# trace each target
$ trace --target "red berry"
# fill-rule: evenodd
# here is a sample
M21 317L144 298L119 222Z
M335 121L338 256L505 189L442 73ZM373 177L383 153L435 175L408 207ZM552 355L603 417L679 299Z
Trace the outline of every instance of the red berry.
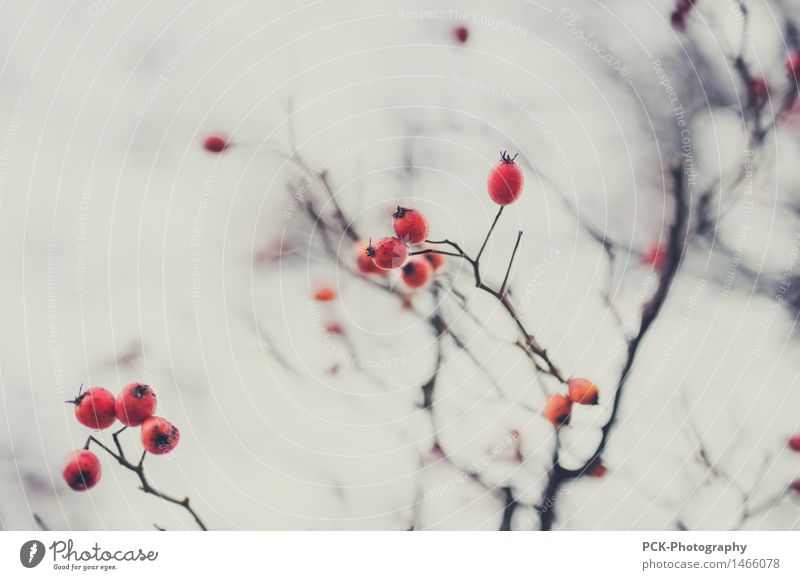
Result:
M601 460L597 459L590 464L586 470L585 474L589 477L597 478L601 478L605 476L608 470Z
M68 486L75 491L85 491L95 486L101 478L101 466L98 458L93 452L86 450L76 450L68 456L67 460L63 468L62 475Z
M326 325L325 331L329 334L334 335L342 335L344 332L342 326L335 322L333 322Z
M402 269L402 280L411 288L418 288L424 286L431 278L433 274L433 267L428 260L421 256L412 259L405 264Z
M786 60L785 66L788 74L794 79L800 80L800 51L792 50L789 54Z
M315 300L325 302L331 301L336 298L336 294L334 290L327 286L323 286L316 291L314 295Z
M524 177L522 171L515 162L516 154L513 158L504 151L501 154L501 160L491 171L487 182L488 192L492 200L499 205L508 205L514 203L521 194L524 183Z
M667 252L666 248L661 243L655 243L642 254L641 261L645 264L649 264L653 270L659 273L662 272L666 264Z
M150 417L142 423L141 433L142 443L146 451L158 455L165 454L173 450L177 445L180 439L180 433L177 427L165 419L158 417Z
M204 146L207 151L215 153L219 153L227 149L229 145L226 139L219 135L214 134L207 137L204 142Z
M543 414L554 426L557 429L564 425L568 425L570 421L572 408L570 400L565 395L551 395L546 404Z
M393 226L398 238L409 244L418 244L424 241L428 235L428 225L423 215L416 210L398 206L396 211L393 215Z
M94 387L80 393L74 400L66 402L75 404L75 415L78 421L82 424L93 429L103 429L108 427L116 421L115 406L115 399L112 393L105 389L100 387Z
M795 492L800 494L800 479L796 479L790 484L790 488Z
M117 398L115 410L117 418L124 424L128 426L137 426L142 424L145 420L153 415L156 409L157 401L154 391L147 385L139 383L133 383L125 386Z
M571 379L567 382L568 390L568 397L571 402L579 404L590 405L594 405L598 404L598 387L588 380L580 378Z
M362 274L377 274L383 276L387 276L388 272L377 267L371 257L367 253L368 243L360 241L355 244L357 267Z
M796 452L800 452L800 435L795 435L790 437L788 441L788 445L791 450Z
M370 243L366 250L366 255L370 257L378 268L385 270L400 268L406 261L408 257L408 248L406 244L399 239L394 237L388 237L378 240L375 244Z
M469 29L464 26L460 26L453 29L453 34L456 40L460 43L466 43L469 37Z
M424 254L423 256L432 266L434 270L437 270L443 266L445 262L445 256L441 254L431 252L433 253Z

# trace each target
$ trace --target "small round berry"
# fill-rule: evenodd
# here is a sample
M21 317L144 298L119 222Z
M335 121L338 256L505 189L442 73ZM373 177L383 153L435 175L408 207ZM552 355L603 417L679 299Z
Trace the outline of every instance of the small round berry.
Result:
M375 243L370 243L366 250L366 255L370 257L378 268L385 270L389 270L402 267L408 257L408 247L404 242L395 237L387 237L379 240Z
M606 466L605 466L599 458L590 464L584 473L589 477L596 478L601 478L605 476L608 470Z
M524 176L519 166L515 163L516 155L513 157L509 156L504 150L501 154L501 160L491 171L487 181L488 192L492 200L499 205L508 205L514 203L519 197L522 191L524 184Z
M445 263L445 256L439 253L430 252L432 253L424 254L423 257L430 263L434 270L437 270L442 267Z
M116 420L115 407L115 398L112 393L105 389L100 387L94 387L80 393L73 401L66 401L75 405L75 415L77 420L82 424L93 429L104 429L112 425Z
M333 301L336 297L336 292L331 288L327 286L323 286L318 289L314 294L314 299L318 301L325 302Z
M423 215L415 209L405 208L398 206L396 211L393 215L393 224L394 230L398 238L408 244L418 244L423 242L428 236L428 227L427 222Z
M69 487L76 491L84 491L92 488L99 482L101 475L101 466L99 460L95 454L88 450L76 450L68 456L62 471L63 478Z
M799 435L795 435L789 438L787 444L790 449L795 452L800 452L800 433Z
M429 261L420 255L408 261L402 268L402 278L406 285L412 288L419 288L425 285L431 278L433 274L433 268Z
M666 265L667 251L666 247L660 243L653 243L641 256L641 262L644 264L650 265L653 270L658 273L661 273Z
M208 151L214 153L220 153L227 149L229 145L228 141L223 137L216 134L212 134L207 137L204 142L204 148Z
M165 419L158 417L150 417L142 423L141 433L142 443L146 451L153 454L160 455L165 454L173 450L177 445L180 439L180 433L177 427Z
M466 43L469 37L470 32L468 28L464 26L457 26L453 31L453 36L458 42L462 44Z
M598 404L599 392L598 387L589 380L580 378L571 379L567 382L568 390L568 397L571 402L579 404L590 405L594 405Z
M359 271L363 274L376 274L382 276L387 276L388 272L377 267L371 257L367 254L368 242L363 241L359 241L354 245L357 265Z
M116 405L115 410L117 418L124 424L132 427L137 426L142 424L144 420L152 416L156 410L157 402L156 396L152 388L145 384L139 383L132 383L123 388L116 400Z
M568 425L570 421L572 408L570 400L565 395L551 395L548 399L543 414L554 426L557 429L564 425Z
M341 325L335 322L331 322L326 325L325 330L327 334L334 335L343 335L344 331Z

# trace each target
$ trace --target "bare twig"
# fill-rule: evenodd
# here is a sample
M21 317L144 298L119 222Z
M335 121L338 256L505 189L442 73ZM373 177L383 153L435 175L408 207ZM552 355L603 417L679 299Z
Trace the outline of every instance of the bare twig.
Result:
M113 433L112 437L118 452L116 453L109 447L93 436L89 436L83 449L89 449L90 445L93 443L102 449L117 461L122 466L136 474L140 482L140 489L147 494L153 495L166 501L182 507L191 514L199 528L205 531L209 530L190 504L190 498L186 497L182 499L176 498L157 489L150 484L146 476L143 463L147 452L144 452L139 462L135 464L130 461L126 456L119 440L119 435L128 427L125 427Z

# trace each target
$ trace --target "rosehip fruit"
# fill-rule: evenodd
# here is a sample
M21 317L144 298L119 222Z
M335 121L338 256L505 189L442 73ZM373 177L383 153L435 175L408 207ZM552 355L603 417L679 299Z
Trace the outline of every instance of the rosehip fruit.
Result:
M659 243L655 243L642 254L641 259L642 263L650 265L653 270L658 273L662 272L666 264L667 252L665 247Z
M419 288L425 285L431 279L433 272L433 268L429 261L420 256L409 261L402 267L402 280L411 288Z
M229 145L226 139L219 135L214 134L207 137L204 142L204 148L208 151L214 153L219 153L227 149Z
M598 459L590 464L585 473L589 477L597 478L601 478L605 476L608 470L606 466Z
M85 491L95 486L101 478L101 466L99 460L95 454L88 450L77 450L69 455L63 469L62 474L64 479L69 487L76 491Z
M329 287L325 286L320 288L315 292L314 296L315 300L325 302L331 301L336 298L336 294L334 290Z
M445 263L445 256L441 254L432 252L430 253L422 255L431 265L435 271L442 267ZM427 245L424 249L431 249Z
M116 400L116 405L115 410L117 418L124 424L128 426L134 427L142 424L144 420L152 416L156 410L157 402L156 396L153 390L147 385L139 383L132 383L123 388Z
M568 390L568 397L571 402L579 404L590 405L594 405L598 404L598 396L599 392L598 387L588 380L580 378L571 379L567 382Z
M453 31L453 35L458 42L462 44L468 40L469 36L469 29L464 26L458 26Z
M75 405L75 415L77 420L82 424L93 429L103 429L108 427L116 421L115 406L115 398L112 393L105 389L100 387L94 387L80 393L73 401L66 401Z
M355 246L357 266L359 271L363 274L375 274L383 276L387 276L388 272L377 267L371 257L366 252L369 243L358 241Z
M515 163L516 155L512 158L504 150L501 154L501 160L491 171L487 181L488 192L492 200L499 205L508 205L514 203L521 194L524 183L524 176L519 166Z
M366 255L370 257L378 268L385 270L401 268L408 258L408 248L406 244L398 238L392 237L379 239L375 244L370 243L366 250Z
M158 455L165 454L173 450L177 445L180 439L180 433L177 427L165 419L158 417L151 417L142 422L141 434L142 444L147 452Z
M572 408L570 400L565 395L551 395L546 403L543 414L554 426L557 429L564 425L568 425L570 421Z
M396 211L393 215L393 223L394 231L399 239L409 244L418 244L424 241L428 235L428 226L426 220L422 214L416 210L398 206Z
M800 435L793 435L788 441L788 445L791 450L796 452L800 452Z

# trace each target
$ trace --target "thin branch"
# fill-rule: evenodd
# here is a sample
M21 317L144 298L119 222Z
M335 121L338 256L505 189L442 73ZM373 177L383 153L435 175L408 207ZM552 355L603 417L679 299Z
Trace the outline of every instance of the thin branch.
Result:
M113 433L112 437L118 452L117 454L109 447L93 436L89 436L83 449L89 449L90 445L93 443L102 449L117 461L122 466L136 474L140 481L140 489L147 494L153 495L173 504L181 506L190 513L199 527L204 531L209 530L190 504L190 499L187 497L179 499L162 492L151 485L148 480L145 473L143 464L146 450L137 464L132 463L126 456L118 437L128 427L125 427Z
M474 261L478 263L485 249L499 219L505 207L504 205L501 205L488 231L486 236L476 257Z
M518 231L516 242L510 258L507 270L500 289L500 294L505 294L505 291L509 277L514 261L523 233L522 231Z

